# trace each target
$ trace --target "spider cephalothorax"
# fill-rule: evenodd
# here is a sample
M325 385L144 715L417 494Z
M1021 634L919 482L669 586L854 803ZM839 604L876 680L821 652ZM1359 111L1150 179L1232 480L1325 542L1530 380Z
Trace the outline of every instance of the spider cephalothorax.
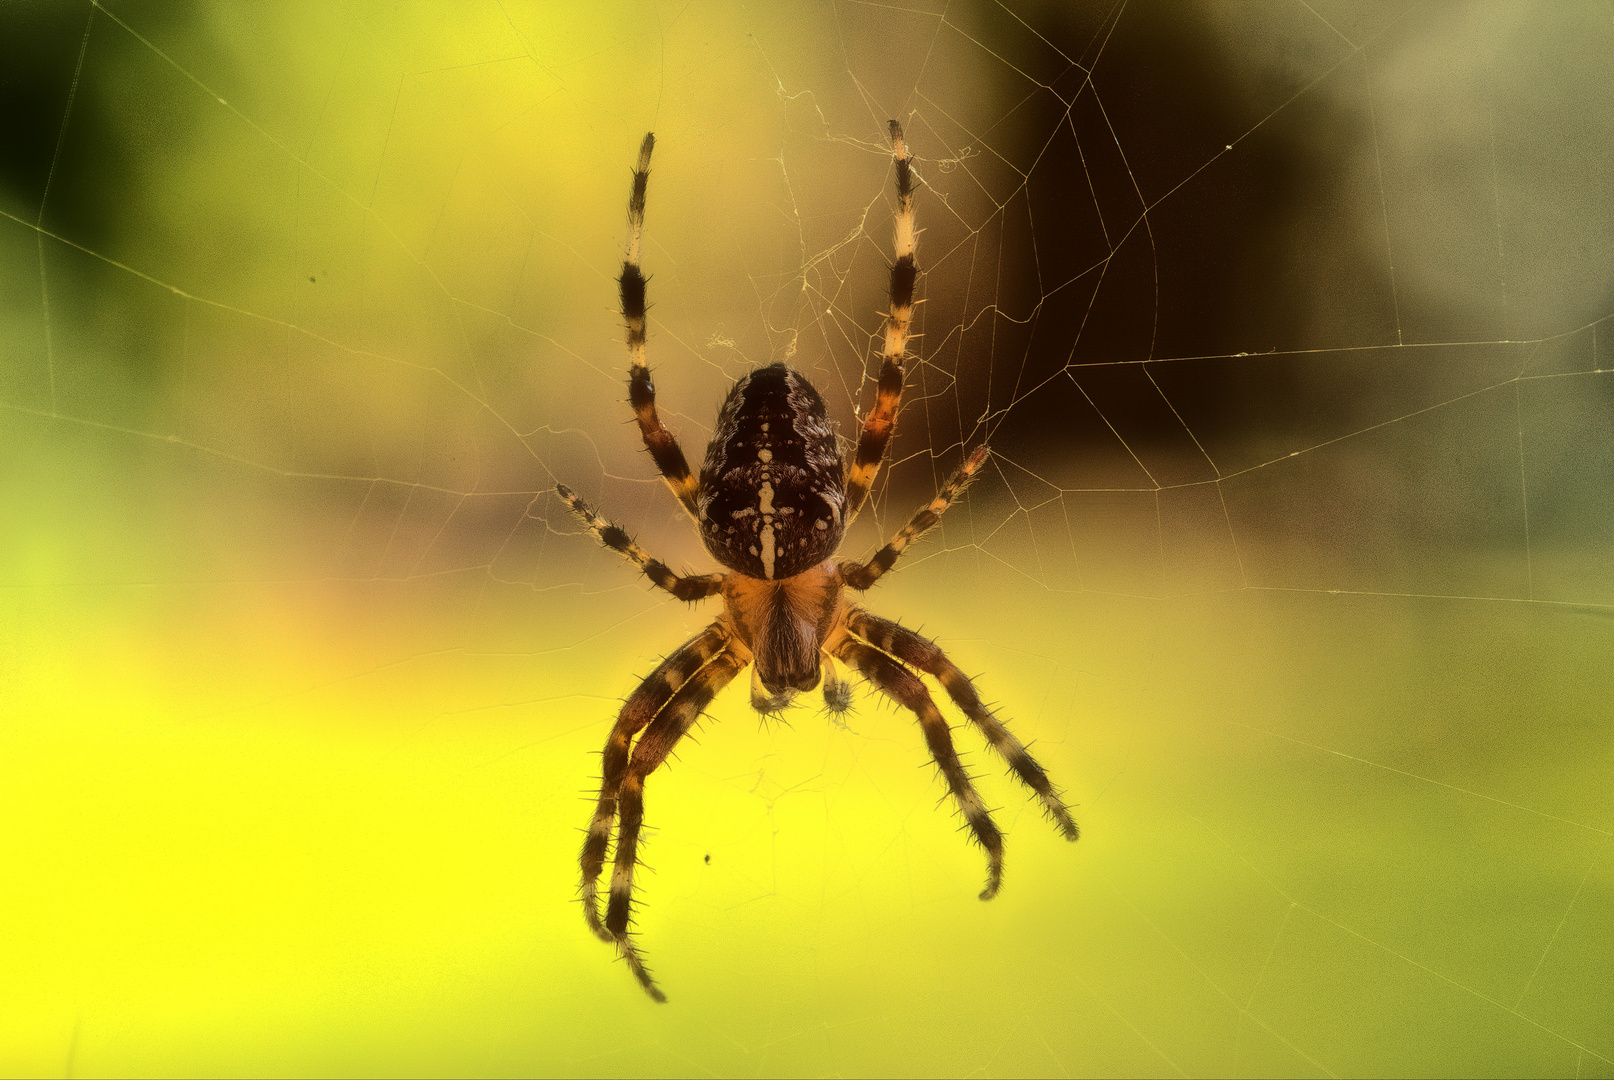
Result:
M889 123L897 193L895 253L875 404L863 421L857 446L844 462L822 399L804 375L780 363L757 369L737 381L725 401L698 480L656 410L654 386L644 362L646 282L639 264L652 135L644 138L629 200L629 234L619 286L630 358L630 397L644 442L671 490L696 521L705 547L729 573L678 576L563 485L556 492L605 544L635 562L655 585L688 602L721 595L725 611L713 624L668 657L627 699L605 747L600 795L581 855L583 904L589 927L618 948L652 998L664 1000L627 933L642 821L644 779L660 765L717 692L749 664L753 671L751 702L759 711L772 712L819 685L832 713L846 712L851 693L836 671L837 660L853 667L875 687L915 713L934 759L973 836L988 853L988 877L982 900L996 895L1002 877L1002 837L959 760L949 729L919 675L931 675L1029 788L1068 839L1076 840L1078 829L1039 764L979 699L969 679L930 641L847 600L847 590L869 589L960 495L987 459L986 446L977 447L931 502L866 563L832 561L839 543L869 492L890 438L900 400L916 277L911 161L898 123ZM614 833L616 840L609 903L601 921L596 888Z

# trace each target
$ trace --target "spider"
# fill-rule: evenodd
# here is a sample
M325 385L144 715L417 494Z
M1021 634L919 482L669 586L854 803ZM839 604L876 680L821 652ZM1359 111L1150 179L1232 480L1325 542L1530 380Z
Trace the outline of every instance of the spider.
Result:
M846 590L867 591L956 500L986 462L987 446L977 447L931 501L867 562L832 561L840 540L869 494L894 428L902 391L917 272L911 156L897 120L888 128L896 178L895 253L875 403L844 463L823 400L805 376L780 362L755 369L733 384L723 405L698 480L657 411L654 385L646 365L646 285L640 258L653 132L643 138L628 204L628 235L619 286L629 359L629 397L644 443L668 487L697 524L704 546L728 573L677 575L563 484L556 493L606 546L636 564L654 585L687 602L721 595L725 610L711 625L668 656L628 697L605 744L599 798L581 853L581 897L587 924L598 937L613 943L652 999L666 1001L629 936L633 879L638 860L645 783L718 692L750 664L752 707L766 715L786 707L797 693L820 687L832 716L851 708L851 688L837 673L840 660L917 717L935 764L989 863L983 901L997 895L1002 879L1003 839L955 752L950 729L918 674L932 675L1031 791L1068 841L1078 839L1078 828L1041 766L981 701L968 677L931 641L852 602ZM597 892L615 825L615 854L605 918L601 920Z

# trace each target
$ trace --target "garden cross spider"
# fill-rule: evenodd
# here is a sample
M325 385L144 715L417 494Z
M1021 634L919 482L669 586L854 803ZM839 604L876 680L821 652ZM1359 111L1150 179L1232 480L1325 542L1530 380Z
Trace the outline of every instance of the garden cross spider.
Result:
M851 690L837 675L837 658L917 716L935 763L989 863L982 900L993 898L1001 884L1004 840L958 759L948 727L917 672L933 676L1040 802L1067 840L1077 840L1078 828L1040 765L981 701L969 680L932 641L851 603L844 590L868 590L959 496L987 459L985 444L973 451L931 502L866 563L832 561L839 542L868 495L891 436L901 396L917 272L911 158L898 122L888 125L896 176L895 254L876 399L850 456L843 464L822 398L802 374L780 363L750 371L729 390L698 480L656 410L654 386L645 363L647 285L639 264L653 133L643 139L628 206L628 237L619 285L630 363L629 393L643 440L667 485L698 525L703 544L729 573L678 576L562 484L555 491L606 545L636 564L654 584L686 602L722 595L725 610L714 623L665 659L627 699L604 748L600 794L580 857L585 919L597 936L615 944L650 997L664 1001L628 934L646 781L717 693L748 664L752 664L751 704L768 714L821 684L828 709L837 715L850 708ZM605 919L599 917L597 885L616 824L614 867Z

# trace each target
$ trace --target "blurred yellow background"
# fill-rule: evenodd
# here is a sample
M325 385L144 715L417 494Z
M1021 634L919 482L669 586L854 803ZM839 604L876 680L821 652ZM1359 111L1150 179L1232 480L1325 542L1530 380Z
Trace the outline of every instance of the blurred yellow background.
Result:
M1614 1073L1610 657L1614 618L1614 225L1606 5L1205 5L504 4L481 5L10 4L0 11L10 121L0 214L0 740L0 1073L134 1074L1607 1075ZM892 470L844 551L863 555L931 493L967 446L993 441L994 470L867 601L940 641L1065 788L1085 836L1065 845L967 729L956 736L1008 835L1008 884L992 904L911 718L864 690L845 730L807 706L764 724L733 686L649 791L641 941L672 1002L654 1007L576 911L576 859L605 733L634 681L715 615L654 594L547 494L564 480L673 565L711 566L628 427L615 290L631 157L646 129L658 133L645 255L662 412L698 457L725 386L756 364L788 359L817 383L846 433L865 405L889 241L887 118L903 119L919 160L923 324Z

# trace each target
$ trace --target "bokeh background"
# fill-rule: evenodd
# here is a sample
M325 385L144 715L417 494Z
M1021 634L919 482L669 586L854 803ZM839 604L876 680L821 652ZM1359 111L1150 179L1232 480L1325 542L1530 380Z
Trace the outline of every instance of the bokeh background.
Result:
M945 3L233 4L13 0L0 8L0 1062L6 1074L1121 1075L1608 1075L1614 1071L1614 897L1610 648L1614 637L1614 11L1607 3L1314 0ZM696 455L727 383L756 364L786 359L812 376L847 432L868 401L890 233L888 117L903 120L918 160L922 321L895 460L845 550L868 552L981 440L994 444L993 470L868 601L943 643L1067 788L1085 837L1062 843L968 730L957 734L1009 836L1009 883L991 905L911 719L865 692L844 730L808 705L765 725L733 687L650 791L641 940L672 1001L655 1007L581 924L574 865L602 741L633 682L713 615L656 595L567 518L548 490L571 483L673 564L711 565L642 454L625 405L615 286L630 162L644 130L657 131L646 254L662 409Z

